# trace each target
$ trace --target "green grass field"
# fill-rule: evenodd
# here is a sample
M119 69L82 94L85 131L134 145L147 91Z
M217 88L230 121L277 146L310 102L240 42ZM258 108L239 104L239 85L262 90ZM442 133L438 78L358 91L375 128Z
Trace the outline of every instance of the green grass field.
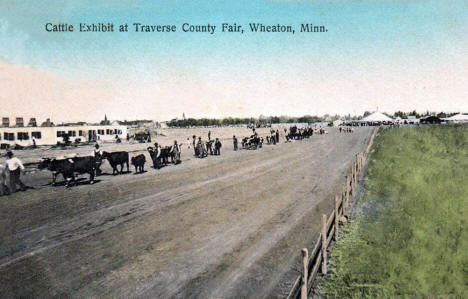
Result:
M365 186L359 205L362 211L344 231L331 254L330 274L319 283L318 290L321 295L327 298L468 298L468 126L429 126L414 128L382 129L371 155L366 177Z

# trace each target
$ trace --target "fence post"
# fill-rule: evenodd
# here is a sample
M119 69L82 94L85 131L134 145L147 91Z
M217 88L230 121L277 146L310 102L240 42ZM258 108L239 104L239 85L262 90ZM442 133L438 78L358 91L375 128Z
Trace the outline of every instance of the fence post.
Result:
M342 197L341 213L342 216L345 216L345 212L346 198L346 191L344 190L341 195Z
M357 156L356 160L357 164L357 171L359 174L360 170L360 153L358 153Z
M322 229L321 227L322 243L322 274L326 275L327 273L327 215L323 214L322 215L321 223Z
M355 192L354 190L356 190L357 184L357 164L355 161L354 166L354 180L353 192ZM354 197L353 198L354 200Z
M309 258L308 256L308 252L307 248L303 248L302 251L302 255L303 271L302 276L301 295L301 299L307 299L308 294L307 280L308 282L308 262Z
M337 195L335 197L335 222L334 220L335 225L334 240L336 241L338 237L338 233L339 217L339 201L340 197L341 196Z
M348 204L349 202L350 185L350 181L349 176L347 176L346 183L345 195L343 207L343 215L347 215Z

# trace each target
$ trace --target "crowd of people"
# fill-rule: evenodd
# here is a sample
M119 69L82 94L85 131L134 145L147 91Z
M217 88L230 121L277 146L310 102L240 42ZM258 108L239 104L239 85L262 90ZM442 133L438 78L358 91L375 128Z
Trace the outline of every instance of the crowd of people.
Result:
M118 174L117 165L121 166L120 173L123 173L123 166L126 162L128 172L129 157L128 152L115 152L107 153L102 151L99 144L95 144L95 146L89 157L59 157L52 159L48 159L48 164L44 167L52 171L54 175L54 182L56 177L60 170L50 168L51 160L60 161L64 160L69 164L67 168L72 168L71 177L74 180L73 168L79 167L77 161L81 163L81 167L85 164L85 168L81 173L90 172L85 161L78 159L88 158L92 160L91 183L94 176L102 175L101 166L106 158L113 169L113 174ZM19 190L23 191L31 187L26 186L21 179L21 175L26 170L21 160L14 156L13 152L9 150L6 154L7 159L4 164L0 163L0 182L3 194L9 194ZM180 144L175 140L171 146L161 146L157 141L154 146L146 148L152 160L154 169L158 169L170 163L176 165L181 163L182 144ZM204 158L210 155L215 156L221 156L222 143L220 139L211 137L211 132L209 130L206 141L200 136L193 135L191 140L187 138L186 146L188 150L193 149L194 156L198 158ZM253 126L251 135L240 139L241 143L241 149L255 149L262 148L264 142L269 145L275 145L280 142L280 133L279 129L271 129L268 136L260 137ZM321 127L317 128L308 127L300 128L293 126L288 129L284 128L285 142L292 142L290 140L307 138L315 134L327 134L326 130ZM144 172L144 165L146 161L144 154L140 154L131 158L131 163L135 168L135 173ZM239 138L234 134L232 138L234 152L239 150ZM348 133L353 132L353 128L344 128L340 127L339 132ZM70 179L62 172L62 174L67 181Z

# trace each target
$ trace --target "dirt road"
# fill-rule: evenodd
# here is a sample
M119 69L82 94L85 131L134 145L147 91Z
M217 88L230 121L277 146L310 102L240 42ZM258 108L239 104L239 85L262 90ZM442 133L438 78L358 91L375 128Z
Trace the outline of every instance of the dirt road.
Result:
M329 134L291 143L283 143L253 151L232 151L232 145L225 143L222 156L197 159L188 153L184 154L182 164L157 170L147 167L148 171L142 175L101 176L95 185L84 184L71 188L43 186L51 176L45 172L32 174L25 180L39 188L0 198L0 293L2 297L134 297L158 298L179 297L221 298L234 297L283 297L297 274L299 249L312 243L318 231L319 215L331 208L331 199L344 181L344 172L358 151L363 151L371 129L362 128L351 134L339 134L333 128Z

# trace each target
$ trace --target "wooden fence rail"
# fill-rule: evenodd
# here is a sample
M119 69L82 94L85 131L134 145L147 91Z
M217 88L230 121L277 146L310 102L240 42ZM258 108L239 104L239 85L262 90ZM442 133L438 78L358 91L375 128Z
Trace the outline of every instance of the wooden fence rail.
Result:
M355 197L360 174L364 168L370 151L376 135L378 131L378 126L373 131L367 145L365 151L358 153L355 160L350 167L349 175L346 176L345 183L343 190L340 194L335 196L334 201L334 208L329 216L323 214L321 220L321 231L313 249L309 252L307 248L302 248L302 274L297 277L287 297L289 299L307 299L313 284L320 268L322 275L327 275L328 249L332 240L337 240L339 235L340 226L347 222L350 211L350 205Z

